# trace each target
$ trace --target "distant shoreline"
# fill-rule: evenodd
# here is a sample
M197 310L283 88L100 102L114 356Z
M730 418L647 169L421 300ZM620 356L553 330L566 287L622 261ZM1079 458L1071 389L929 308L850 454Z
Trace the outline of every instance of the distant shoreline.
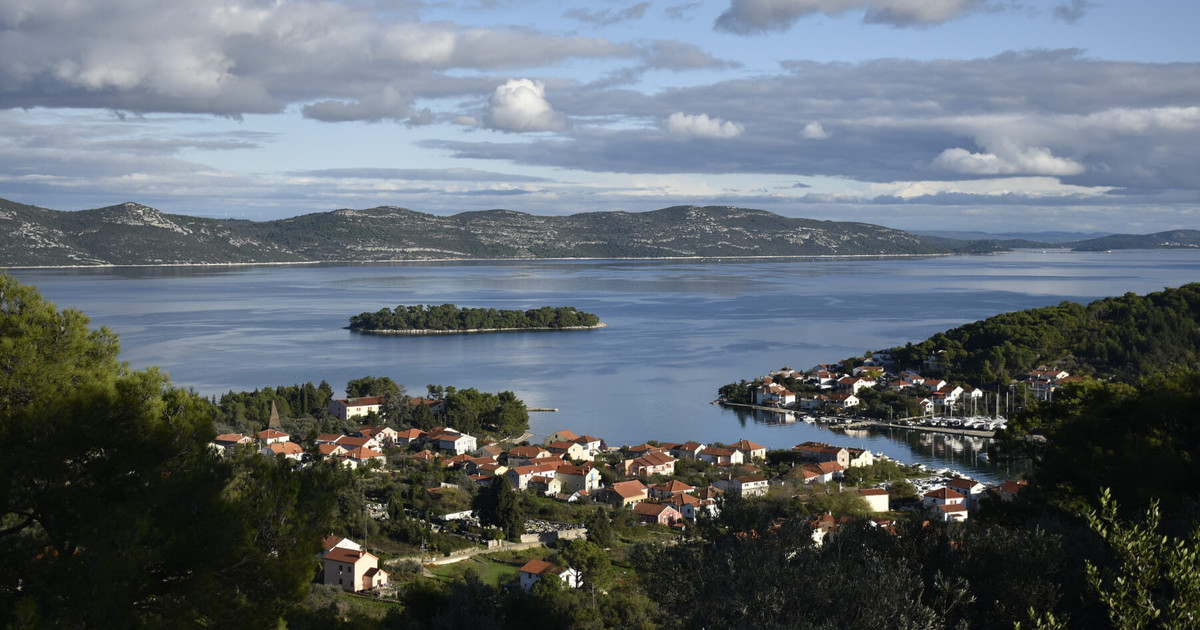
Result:
M941 257L963 255L984 255L948 252L944 253L899 254L819 254L797 255L748 255L641 257L568 257L546 258L446 258L322 261L274 261L252 262L126 264L62 265L0 265L0 269L28 270L51 269L96 269L196 267L203 268L269 266L341 265L346 266L384 264L469 262L477 263L534 262L619 261L756 261L870 259L895 259ZM987 255L1008 253L1004 252L986 252Z
M508 332L525 332L529 331L540 332L579 330L591 330L605 328L609 325L602 322L592 326L567 326L555 328L547 327L515 328L460 329L419 329L397 330L371 330L355 329L348 326L343 328L356 333L384 336L417 336L440 335L471 334L501 333Z

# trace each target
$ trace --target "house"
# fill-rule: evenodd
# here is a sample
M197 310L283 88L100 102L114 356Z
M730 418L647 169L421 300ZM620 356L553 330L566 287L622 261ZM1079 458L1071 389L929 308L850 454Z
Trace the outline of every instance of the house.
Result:
M337 585L349 592L357 592L385 586L390 580L388 573L378 567L378 557L362 549L343 546L334 546L323 554L322 559L324 579L323 583L327 585Z
M889 510L889 496L886 489L876 488L866 488L858 491L873 512L884 512Z
M335 416L342 420L346 420L354 417L365 416L371 413L379 413L386 399L382 397L361 397L359 398L352 398L336 399L330 402L327 409L330 414Z
M517 490L526 490L531 479L536 476L554 476L556 471L561 465L561 460L555 460L559 463L532 464L530 465L511 467L504 475L512 487Z
M359 437L366 437L375 438L383 447L390 447L398 444L399 431L383 425L364 425L359 428L356 433Z
M801 458L817 462L835 461L844 468L849 467L850 463L850 455L848 450L844 448L832 446L825 443L815 442L803 442L793 448Z
M221 434L216 436L211 444L212 448L219 452L224 453L236 447L252 443L254 440L248 436L234 433L232 434Z
M340 456L345 464L353 468L357 468L372 463L382 466L386 463L386 458L383 453L361 446L350 450Z
M963 504L970 510L977 510L979 507L979 501L983 497L986 487L981 483L974 480L962 478L956 478L946 483L947 487L963 495L964 499Z
M1020 491L1029 485L1026 481L1021 481L1007 480L999 485L996 491L1001 500L1007 502L1014 501Z
M255 434L255 439L264 446L267 446L276 443L290 441L290 435L274 429L266 429Z
M700 452L705 449L705 445L700 443L690 441L679 445L672 445L672 448L668 449L668 453L678 459L698 459Z
M555 473L561 484L562 492L590 492L600 488L601 480L599 471L590 464L582 465L565 465L558 467Z
M569 430L563 429L550 434L549 434L543 442L544 446L554 442L565 441L571 442L577 440L580 436Z
M623 461L623 468L626 475L632 476L669 475L674 474L676 459L663 452L649 452L639 457Z
M874 379L863 377L852 377L848 376L840 378L837 382L837 388L843 390L848 390L850 394L857 394L861 389L873 387L878 383Z
M297 443L288 441L284 442L273 442L262 448L258 453L269 456L281 455L285 458L295 461L300 461L304 453L303 448Z
M754 396L754 401L756 405L769 406L788 406L793 405L796 401L796 395L792 392L781 385L772 382L768 377L755 391Z
M372 450L378 450L382 448L379 442L374 438L359 437L342 435L337 437L332 443L340 445L348 451L358 448L366 448Z
M821 409L831 401L830 396L823 394L816 394L816 395L799 399L796 405L799 408L805 410L814 410Z
M853 394L849 393L835 393L828 396L828 402L842 409L845 409L857 406L861 403L859 398Z
M742 452L735 449L711 446L700 451L699 456L700 460L711 464L720 465L735 465L744 463L744 456Z
M682 514L675 508L668 504L658 504L642 502L635 505L633 509L639 523L648 524L671 525L683 519Z
M923 505L927 507L943 506L948 505L962 505L964 501L965 497L961 494L949 488L943 487L923 494Z
M653 452L660 452L666 450L658 446L647 443L643 443L638 445L625 447L628 452L634 456L638 456Z
M587 435L583 435L571 441L573 441L585 447L590 456L589 461L592 459L604 449L604 441L597 437Z
M348 451L343 447L335 443L319 443L317 446L317 451L322 460L328 460L334 457L345 454Z
M864 449L851 448L847 447L846 450L849 457L848 465L846 467L850 468L855 467L863 467L870 466L875 462L874 454L868 450Z
M562 482L557 478L553 472L532 476L528 481L527 489L541 494L545 496L556 496L563 492Z
M429 409L432 414L439 414L444 412L446 408L446 403L444 400L419 397L411 397L408 402L409 405L415 407L423 405Z
M751 461L755 459L765 459L767 450L765 446L743 439L731 445L731 447L742 452L744 456L744 461Z
M594 459L594 455L590 452L586 446L577 442L561 441L549 443L546 447L549 453L557 455L564 459L579 461L590 461Z
M429 462L434 460L437 456L431 451L426 449L412 455L411 458L420 461L424 461Z
M768 488L768 480L764 477L756 475L746 475L725 479L719 480L713 484L727 492L746 497L766 495Z
M580 584L580 575L578 571L572 568L562 569L544 560L532 559L520 568L519 573L520 587L526 591L530 591L536 582L548 575L556 575L564 585L570 588L578 588Z
M506 453L506 461L509 466L522 466L535 464L539 459L551 457L553 454L547 450L537 446L527 445L529 446L518 446L511 449Z
M804 483L826 483L835 481L841 478L844 467L836 461L824 461L822 462L805 464L800 467L800 472L804 479Z
M936 512L944 522L961 522L968 519L968 511L966 506L961 504L945 504L936 506Z
M477 439L473 436L455 431L451 429L444 429L441 433L428 436L426 440L430 445L435 445L437 449L454 453L455 455L473 452L477 449Z
M681 494L687 494L693 492L695 488L681 481L675 480L672 480L649 487L649 493L650 497L661 500L667 499L673 496Z
M644 501L648 498L648 492L646 486L636 479L631 481L619 482L613 484L608 491L608 501L617 507L628 507Z
M426 432L420 429L413 428L402 431L398 431L395 440L397 445L404 446L423 441L427 434Z

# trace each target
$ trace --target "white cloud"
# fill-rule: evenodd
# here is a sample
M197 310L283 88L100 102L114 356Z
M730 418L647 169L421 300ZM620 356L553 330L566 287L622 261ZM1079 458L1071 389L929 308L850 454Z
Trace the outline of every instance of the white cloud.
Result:
M802 137L806 139L813 139L818 140L829 139L830 135L819 122L811 122L806 124L802 132Z
M543 82L526 79L512 79L495 89L490 101L489 126L498 130L517 132L546 131L560 131L566 128L565 118L554 110L545 97L545 87Z
M974 153L962 148L953 148L945 150L932 161L934 167L957 173L976 175L1006 175L1017 174L1063 176L1078 175L1086 170L1083 165L1073 160L1054 156L1048 148L1040 147L1028 147L1017 149L1010 149L997 153Z
M744 131L744 126L735 122L723 120L719 118L711 118L706 114L691 115L677 112L670 115L665 122L665 127L667 131L674 134L723 139L732 138L741 135Z

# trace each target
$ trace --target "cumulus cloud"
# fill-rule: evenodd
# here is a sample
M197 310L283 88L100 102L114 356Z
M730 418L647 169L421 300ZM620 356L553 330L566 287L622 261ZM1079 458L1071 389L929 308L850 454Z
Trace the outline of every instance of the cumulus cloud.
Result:
M706 114L691 115L679 112L670 115L665 122L665 129L669 132L674 134L722 139L728 139L741 135L745 130L743 125L730 121L726 121L719 118L711 118Z
M1078 175L1086 170L1083 165L1073 160L1054 156L1049 149L1042 147L1029 147L1005 151L1001 154L993 153L974 153L962 148L946 149L934 159L933 163L935 167L958 173L974 175L1005 175L1018 174L1064 176Z
M192 0L183 3L110 0L102 3L44 0L12 9L0 2L0 107L88 107L140 112L206 113L227 116L281 112L290 104L308 104L308 116L323 120L406 118L401 102L378 98L381 91L403 79L405 94L417 98L476 95L480 81L445 75L446 71L545 67L573 58L634 59L643 53L637 45L615 43L603 38L554 35L522 28L469 28L446 22L423 23L411 18L411 10L378 15L362 4L318 0L283 2L256 0Z
M863 11L865 22L887 24L899 27L940 24L962 16L985 5L988 0L732 0L730 8L719 16L715 25L717 29L742 34L787 31L797 20L814 15L838 16L848 12Z
M828 139L830 135L819 122L810 122L805 125L801 134L803 138L819 140Z
M553 131L560 131L566 128L565 118L554 110L545 97L545 86L543 82L526 79L512 79L495 89L490 101L489 126L495 129L514 132Z

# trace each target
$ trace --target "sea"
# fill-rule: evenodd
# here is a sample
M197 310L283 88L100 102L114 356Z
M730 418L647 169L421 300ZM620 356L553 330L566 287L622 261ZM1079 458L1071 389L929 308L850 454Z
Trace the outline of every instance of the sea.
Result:
M744 438L778 450L811 440L869 449L902 461L961 471L988 482L1020 474L1020 462L981 459L988 440L902 430L843 431L792 420L779 414L729 410L713 404L721 385L788 367L798 370L926 338L934 333L1000 313L1070 301L1082 302L1129 292L1141 294L1200 280L1200 250L1133 250L1085 252L1051 249L980 255L885 258L474 261L347 264L16 269L8 272L63 308L77 309L119 334L123 360L136 369L156 365L169 373L174 383L205 395L326 380L339 393L348 381L365 375L390 377L418 396L431 384L516 393L529 406L559 410L530 414L535 440L560 428L601 437L611 446L655 440L730 443ZM444 304L505 309L569 306L597 314L608 327L594 330L401 337L363 335L344 329L351 315L401 304Z

